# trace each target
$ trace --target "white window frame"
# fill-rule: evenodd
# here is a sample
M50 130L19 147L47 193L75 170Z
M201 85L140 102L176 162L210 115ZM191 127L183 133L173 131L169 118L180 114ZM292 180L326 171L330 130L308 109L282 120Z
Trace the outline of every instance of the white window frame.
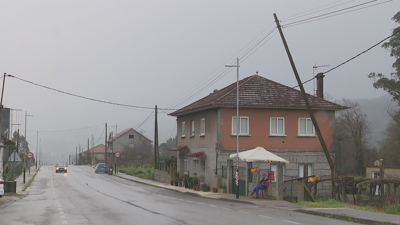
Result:
M192 138L195 134L194 127L194 120L191 120L190 131L190 135Z
M299 118L298 123L298 132L299 136L315 136L315 129L313 124L312 123L312 122L311 118ZM305 133L301 133L301 121L304 120L305 120ZM308 127L307 127L309 123L310 121L312 125L312 132L313 133L307 133L308 131Z
M205 131L206 127L205 122L205 118L201 118L200 121L200 136L205 136Z
M185 121L182 122L182 128L181 126L182 132L182 133L181 137L185 137Z
M299 163L298 166L298 172L299 178L302 178L304 175L304 167L305 163ZM313 164L311 163L307 163L308 165L308 176L312 176L314 174L313 169Z
M249 135L249 117L247 116L239 116L239 135ZM246 119L247 121L246 128L247 132L246 133L242 132L243 128L242 130L242 119ZM238 116L233 116L232 119L232 135L234 135L238 134L233 131L235 130L237 125L235 127L234 125L234 121L237 117Z
M270 135L273 136L285 136L285 121L284 117L271 117L270 120ZM273 125L272 121L275 120L276 120L276 131L277 132L273 133L272 128L273 128L272 123ZM279 133L279 123L280 119L282 122L282 131L283 132Z
M188 159L184 159L183 162L183 170L184 174L188 174Z

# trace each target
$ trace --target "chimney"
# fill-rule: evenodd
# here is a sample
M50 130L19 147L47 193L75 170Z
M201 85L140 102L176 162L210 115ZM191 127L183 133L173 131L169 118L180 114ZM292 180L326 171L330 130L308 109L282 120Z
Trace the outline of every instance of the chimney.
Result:
M324 77L323 73L319 73L314 77L317 78L317 89L316 94L317 92L317 97L319 97L323 99L324 98L323 93L323 77Z

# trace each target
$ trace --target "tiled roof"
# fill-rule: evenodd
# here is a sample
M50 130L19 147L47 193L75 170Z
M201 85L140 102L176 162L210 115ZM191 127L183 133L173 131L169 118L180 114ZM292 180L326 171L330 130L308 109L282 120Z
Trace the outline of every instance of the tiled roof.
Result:
M105 152L105 146L104 144L100 144L94 147L95 148L90 148L89 151L89 153L94 153L99 154L97 153L104 154ZM87 154L87 150L83 152L85 153L83 154Z
M153 142L147 138L147 137L143 135L139 132L132 128L128 128L119 133L115 136L108 140L107 142L112 142L125 134L131 130L133 130L140 135L150 142Z
M203 158L206 158L206 154L203 152L198 152L194 153L187 155L187 157Z
M239 81L239 107L255 108L306 109L306 104L300 91L265 78L259 75L253 75ZM230 85L218 91L218 90L199 100L176 111L168 115L177 116L212 108L227 107L236 107L236 88L237 84L235 82ZM310 104L313 109L328 110L339 110L346 109L348 108L312 95L307 94L308 99Z
M168 150L170 151L190 151L190 149L186 146L177 146L175 147Z

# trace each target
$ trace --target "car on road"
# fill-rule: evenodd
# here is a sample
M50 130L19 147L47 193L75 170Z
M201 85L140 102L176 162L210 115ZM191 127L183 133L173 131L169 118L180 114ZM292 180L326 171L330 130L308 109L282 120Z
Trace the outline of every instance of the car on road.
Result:
M0 180L0 198L4 196L4 181L1 177Z
M56 173L61 172L67 173L67 166L64 164L58 164L54 167L56 167Z
M108 173L108 166L104 163L98 163L95 168L95 173Z

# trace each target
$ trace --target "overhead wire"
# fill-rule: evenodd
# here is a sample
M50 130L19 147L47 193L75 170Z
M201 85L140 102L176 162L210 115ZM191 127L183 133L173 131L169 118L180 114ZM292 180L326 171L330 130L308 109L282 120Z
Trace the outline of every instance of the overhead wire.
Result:
M225 63L217 67L213 72L208 75L202 80L196 84L193 88L187 89L189 90L182 94L182 97L176 99L172 102L169 104L171 108L177 108L175 107L181 105L181 101L183 101L187 98L187 94L185 93L193 93L193 91L196 91L203 88L203 85L207 84L207 80L208 82L214 74L219 74L223 72L224 70L224 65L231 62L233 60L234 56L230 57ZM233 55L237 55L244 50L247 46L252 45L253 42L259 37L267 31L274 23L272 22L268 27L261 32L247 44L243 47L237 52ZM252 47L253 46L249 47L252 48Z
M84 99L102 103L120 106L135 108L144 109L155 109L152 107L148 107L131 105L125 104L115 103L113 102L100 100L83 96L63 91L53 88L39 84L23 79L16 76L15 75L7 74L8 77L11 77L30 84L44 88L57 92L68 95ZM177 109L173 109L163 108L165 110L175 110Z
M392 1L394 0L389 0L382 2L377 3L372 5L366 6L359 8L356 8L362 6L368 4L378 1L379 0L373 0L368 2L367 2L356 5L349 7L341 9L335 11L312 17L285 24L283 21L282 26L281 24L282 28L286 28L299 25L316 21L329 18L332 17L341 15L360 10L367 8L373 7L378 5L387 3ZM349 10L353 8L357 9ZM346 12L341 12L344 11Z

